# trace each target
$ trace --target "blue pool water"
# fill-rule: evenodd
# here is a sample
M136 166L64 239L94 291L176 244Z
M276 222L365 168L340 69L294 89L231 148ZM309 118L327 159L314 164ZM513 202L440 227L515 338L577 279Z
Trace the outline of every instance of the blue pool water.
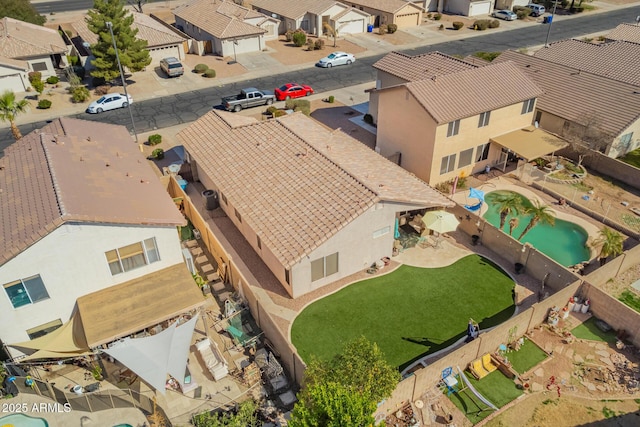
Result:
M522 238L521 243L529 243L539 251L550 257L563 266L571 266L590 259L590 251L586 244L588 237L587 232L577 224L555 218L555 227L548 224L538 223ZM499 227L500 219L497 205L491 202L494 196L505 192L495 191L486 195L485 199L490 209L482 216L495 227ZM517 239L530 221L530 215L518 215L519 223L518 227L514 229L512 236ZM514 216L508 215L503 231L509 233L509 220ZM531 202L525 197L521 195L524 206L531 206Z
M0 418L0 427L12 426L13 427L48 427L47 421L41 418L35 418L31 417L21 414L13 414Z

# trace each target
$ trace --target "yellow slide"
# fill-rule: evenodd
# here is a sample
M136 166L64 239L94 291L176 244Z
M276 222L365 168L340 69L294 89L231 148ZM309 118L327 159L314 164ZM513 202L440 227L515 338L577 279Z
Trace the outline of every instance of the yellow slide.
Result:
M497 366L492 361L490 353L488 353L482 356L482 364L486 371L490 373L496 370Z
M471 364L471 369L473 374L479 379L481 379L490 373L482 367L482 360L480 359L475 359Z

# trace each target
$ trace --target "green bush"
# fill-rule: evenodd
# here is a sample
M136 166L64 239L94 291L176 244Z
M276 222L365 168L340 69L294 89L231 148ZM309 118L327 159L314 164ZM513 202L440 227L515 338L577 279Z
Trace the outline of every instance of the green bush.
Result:
M496 19L493 19L489 21L489 28L498 28L500 26L500 22Z
M335 99L336 98L332 95L328 97L328 102L330 103L334 103Z
M285 102L285 109L296 111L299 111L308 116L310 115L310 101L303 99L290 99Z
M71 93L72 97L72 101L75 103L79 103L84 102L89 99L90 95L89 89L83 86L77 86L72 89Z
M67 61L71 66L78 65L79 65L79 58L80 57L76 56L67 55Z
M486 61L491 62L497 57L499 56L501 52L485 52L481 51L473 54L473 56L477 57Z
M516 13L518 20L522 20L529 16L532 12L532 10L524 6L514 6L513 8L513 12Z
M204 77L209 78L215 78L216 76L216 71L213 69L209 68L203 73Z
M373 125L373 118L371 114L367 113L363 116L363 121L366 123L370 125Z
M56 76L51 76L46 79L46 83L51 84L57 84L59 82L59 78Z
M52 103L50 100L46 99L41 99L43 100L39 100L38 105L38 109L48 109L50 108Z
M306 34L302 31L295 31L292 36L292 40L295 46L300 47L304 46L306 43L307 39Z
M397 31L398 27L396 24L388 24L387 27L388 32L391 34L395 33Z
M158 160L160 160L164 158L164 150L161 148L157 148L152 151L152 157Z
M275 111L274 110L273 117L276 118L283 116L287 114L284 110L279 110L279 109Z
M324 47L325 41L321 39L317 39L314 44L315 51L316 50L322 50Z
M203 74L209 67L205 64L197 64L194 68L194 72L198 74Z
M162 141L162 136L159 134L153 134L148 137L148 141L149 145L153 146L161 143Z
M277 112L278 108L272 105L273 106L270 106L266 109L266 113L269 114L274 115L274 114L276 110Z
M455 21L457 22L453 22L452 25L455 30L459 30L463 28L464 27L464 23L463 22Z
M34 90L38 92L40 94L43 92L44 88L44 82L41 80L34 80L30 82Z
M28 75L29 80L32 84L34 81L38 81L42 79L42 75L41 72L29 72Z
M473 25L474 30L481 31L483 31L489 28L489 22L491 22L487 19L479 19L481 20L476 20Z
M433 17L433 19L437 21L441 20L442 16L442 14L438 13L436 13Z

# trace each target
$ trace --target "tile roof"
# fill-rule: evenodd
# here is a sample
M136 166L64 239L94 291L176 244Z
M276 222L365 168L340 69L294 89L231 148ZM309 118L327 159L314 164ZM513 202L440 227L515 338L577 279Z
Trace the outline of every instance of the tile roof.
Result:
M408 5L415 6L416 12L417 12L423 9L411 2L404 0L340 0L344 3L350 5L348 6L354 5L366 7L390 13L394 13L399 10Z
M635 43L640 43L640 26L635 24L627 23L623 23L619 25L605 36L607 39L614 40L622 40Z
M585 116L596 114L599 120L599 126L603 131L614 135L618 135L640 116L640 88L636 86L597 75L513 51L505 51L492 62L514 61L545 93L537 100L537 108L576 123L581 123Z
M176 226L184 223L184 219L135 144L125 127L69 118L60 118L29 134L4 150L5 157L0 159L0 266L65 222L128 224L156 226Z
M0 18L0 57L5 57L15 59L21 59L67 52L66 44L60 35L56 30L33 24L24 22L9 17Z
M134 20L132 24L132 29L138 29L137 39L142 40L146 40L148 44L148 48L152 48L158 46L172 45L182 43L186 38L173 31L149 16L134 12L133 13ZM71 23L71 27L84 41L94 45L98 40L98 36L89 29L85 20L83 19Z
M451 201L411 174L340 131L331 131L299 113L277 119L248 123L245 119L238 121L232 113L211 111L178 134L178 138L203 170L242 216L242 221L248 223L286 268L293 265L379 201L394 201L426 206L452 206Z
M333 0L252 0L251 3L254 8L258 8L292 19L297 19L309 12L317 15L321 14L335 4L341 4L340 2Z
M595 44L578 40L571 39L553 43L537 51L533 56L546 60L613 79L640 86L640 44L623 41L617 41L600 44Z
M29 70L29 66L27 61L22 60L18 60L0 56L0 65L21 70L23 71L27 71Z
M398 52L391 52L373 64L374 68L408 81L420 80L437 76L475 68L476 66L464 61L436 51L413 56Z
M174 10L174 15L179 17L204 30L215 37L221 39L262 34L267 31L259 27L245 22L242 20L255 16L248 9L225 0L194 0L179 7Z
M439 76L428 79L406 83L406 87L431 116L440 124L467 117L515 104L542 95L542 90L523 72L513 63L505 62Z

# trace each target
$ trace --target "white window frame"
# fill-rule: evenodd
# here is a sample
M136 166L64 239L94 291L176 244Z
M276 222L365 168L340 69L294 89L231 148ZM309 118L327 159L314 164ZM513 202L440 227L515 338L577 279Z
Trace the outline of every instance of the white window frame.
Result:
M142 241L133 243L129 245L127 245L105 252L105 256L110 270L113 276L125 273L159 261L161 260L155 236ZM135 244L140 244L142 248L143 264L129 267L128 262L126 265L122 260L131 258L139 254L135 254L131 256L123 257L121 256L120 251L130 246L137 245ZM110 262L109 253L115 254L117 259L113 258Z
M535 98L531 98L523 102L522 110L521 111L521 115L527 114L530 113L534 110L535 104Z
M491 112L492 111L487 111L485 112L484 112L479 115L479 119L478 128L482 128L483 127L488 126L490 120Z
M460 168L465 167L469 165L473 162L473 158L474 150L473 148L468 148L470 149L463 150L459 153L458 162L458 168ZM463 154L464 154L468 156L468 161L466 161L463 165L463 161L464 159Z
M339 272L339 253L337 252L321 258L316 259L311 262L311 281L314 282ZM317 271L314 276L314 264L318 265L316 264L321 263L321 267L322 271ZM335 271L332 271L328 268L332 267L332 261L335 256ZM316 269L319 267L315 267Z
M50 299L50 295L49 295L43 280L41 276L38 274L25 278L16 280L9 283L3 285L6 294L13 308L16 309L29 305L35 304L41 301ZM18 294L25 294L29 301L28 303L17 305L16 307L10 295L8 289L21 285L22 289L18 291ZM30 281L37 278L38 278L41 283L44 290L44 294L39 298L35 300L34 299L31 294L34 293L35 289L29 289Z
M443 156L441 162L440 175L442 175L451 172L455 170L455 166L457 154L456 153L445 156ZM447 162L447 167L443 168L445 160L446 158Z
M459 119L448 123L447 137L452 137L458 135L460 126L460 121Z
M490 143L483 143L485 144L478 145L476 148L476 157L475 155L476 162L487 160L489 155L490 149Z

